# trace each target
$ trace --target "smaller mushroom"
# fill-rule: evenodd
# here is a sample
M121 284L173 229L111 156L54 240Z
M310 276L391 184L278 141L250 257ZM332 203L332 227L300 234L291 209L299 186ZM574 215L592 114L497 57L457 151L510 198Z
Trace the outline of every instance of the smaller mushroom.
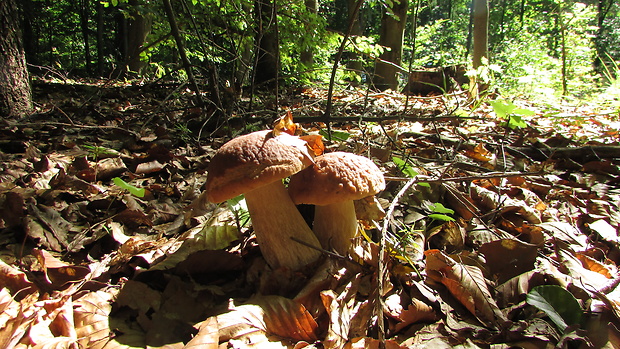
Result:
M293 203L282 181L313 163L305 148L307 143L297 137L284 133L276 136L270 131L259 131L235 138L219 148L209 164L206 188L209 201L216 203L244 194L257 240L264 258L271 267L278 268L283 267L296 270L319 259L320 252L299 242L318 247L320 243Z
M313 230L324 248L333 250L343 255L347 253L351 245L351 239L357 235L358 222L353 201L377 194L385 188L385 180L381 171L370 159L350 153L342 152L332 152L316 157L313 165L292 176L289 185L289 194L295 204L315 204L315 215L313 225Z

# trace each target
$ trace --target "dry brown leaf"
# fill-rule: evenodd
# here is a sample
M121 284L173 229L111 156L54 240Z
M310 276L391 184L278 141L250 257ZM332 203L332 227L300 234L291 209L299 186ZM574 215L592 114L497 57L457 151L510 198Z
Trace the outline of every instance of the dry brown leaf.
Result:
M135 171L136 174L150 174L161 171L164 167L165 166L158 161L156 160L144 163L139 163Z
M34 249L32 253L37 259L42 268L47 281L54 286L59 287L64 285L69 282L82 280L87 275L91 272L88 267L71 265L60 260L45 250Z
M74 315L75 329L79 344L81 348L91 348L96 349L103 348L112 336L113 331L110 327L110 319L109 317L112 307L111 303L114 295L109 291L97 291L95 292L89 292L80 297L73 302L74 308Z
M198 333L186 344L184 348L189 349L189 348L210 349L217 349L219 346L219 327L217 317L211 317L206 320L199 325L198 329Z
M357 337L348 342L342 349L377 349L381 348L380 344L381 344L379 340L373 338L365 337ZM385 349L405 349L408 347L399 345L396 341L392 340L386 340L383 344Z
M37 293L30 294L19 303L13 299L5 287L0 290L0 348L13 348L24 336L27 332L31 324L35 319L35 314L31 309L32 304L39 298Z
M499 283L503 283L509 279L529 271L533 269L538 253L538 247L521 241L516 239L502 239L483 244L478 251L483 254L486 260L488 268Z
M488 288L482 272L479 268L458 263L448 256L438 250L425 250L426 262L426 271L428 276L434 280L440 282L447 287L451 294L485 325L495 327L499 326L503 322L508 321L495 302Z
M384 312L389 316L399 322L397 322L392 331L396 333L405 327L418 322L432 322L436 320L437 316L433 308L422 301L417 299L412 299L410 304L403 305L402 303L401 296L397 294L392 294L385 299L385 303Z
M606 265L587 255L583 253L575 253L576 257L582 262L583 266L587 269L601 274L609 279L613 278L616 273L616 268L611 265Z
M274 124L273 128L273 132L274 136L278 136L284 133L295 136L298 133L299 125L294 123L291 110L289 108L284 116L280 117Z
M73 313L73 303L70 297L66 296L61 298L41 300L37 302L33 305L33 310L37 316L28 331L28 340L35 346L40 345L44 345L49 342L56 343L56 337L66 337L72 341L77 341L77 335L75 329ZM64 339L61 343L66 343Z
M328 332L323 342L326 349L342 348L342 346L350 340L349 335L351 328L351 324L352 320L358 311L361 305L355 298L358 283L353 281L348 283L340 294L336 294L333 290L326 290L320 293L324 306L327 311L329 318Z
M281 338L286 338L297 341L304 341L313 342L317 340L316 332L319 326L305 308L297 302L280 296L264 296L251 299L247 304L235 307L230 312L217 316L217 323L219 327L219 342L238 341L255 344L263 343L255 348L260 348L268 344L280 345Z
M34 291L33 284L27 278L26 274L10 265L6 264L1 258L0 260L0 285L8 289L12 294L16 294L20 291L20 296L22 297L26 294Z
M312 149L312 153L316 156L322 155L324 152L325 148L324 144L322 140L322 136L317 134L313 134L311 135L306 135L300 136L301 139L307 142L307 146L311 151Z
M484 144L483 143L479 143L472 149L468 149L464 152L466 156L477 161L484 162L486 163L491 161L495 159L495 155L485 148Z
M161 292L154 290L145 284L141 282L129 280L123 284L123 286L117 297L116 302L119 306L126 306L139 311L144 314L150 311L158 311L161 305Z

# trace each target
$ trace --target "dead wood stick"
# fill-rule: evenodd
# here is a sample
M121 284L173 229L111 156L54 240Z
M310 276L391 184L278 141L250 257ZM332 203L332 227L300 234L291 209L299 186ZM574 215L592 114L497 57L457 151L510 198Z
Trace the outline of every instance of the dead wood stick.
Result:
M513 155L521 156L525 155L534 160L543 161L549 159L571 159L579 162L583 162L583 160L591 160L615 158L620 157L620 146L602 145L584 145L586 146L574 147L548 148L533 147L517 147L507 146L505 149Z

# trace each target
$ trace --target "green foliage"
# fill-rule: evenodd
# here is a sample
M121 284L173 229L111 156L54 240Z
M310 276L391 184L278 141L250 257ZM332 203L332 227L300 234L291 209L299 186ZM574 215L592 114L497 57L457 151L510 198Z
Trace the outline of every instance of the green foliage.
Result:
M444 221L444 222L448 221L452 221L456 220L448 215L450 215L454 214L454 210L445 207L443 204L439 203L435 203L430 205L430 209L431 209L433 213L428 216L430 218L434 220Z
M544 312L561 331L565 331L568 326L580 324L583 312L579 303L573 295L569 291L562 287L555 285L541 285L533 288L526 296L526 302L531 305Z
M250 223L250 216L243 194L234 198L227 200L228 207L232 211L236 218L238 223L239 227L247 227Z
M330 141L345 141L350 137L350 133L340 130L331 130L331 137L326 129L320 129L319 133L326 139Z
M126 190L131 194L137 197L144 197L145 193L145 189L143 188L138 188L126 182L120 178L118 177L114 177L113 179L113 183L120 187L121 189Z
M413 169L413 167L404 160L398 157L393 157L392 160L394 163L404 175L410 178L413 178L419 174Z
M531 110L518 108L515 104L509 101L503 100L497 100L495 101L489 101L489 103L492 107L497 116L502 119L506 119L505 127L506 126L512 129L523 128L527 127L527 124L522 120L522 116L531 116L535 114L535 112Z

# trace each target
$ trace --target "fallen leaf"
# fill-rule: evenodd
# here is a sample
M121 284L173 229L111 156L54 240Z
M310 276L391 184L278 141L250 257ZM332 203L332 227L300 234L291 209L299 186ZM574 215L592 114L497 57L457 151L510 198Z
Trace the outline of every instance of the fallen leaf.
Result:
M426 262L426 271L429 277L436 281L440 282L447 287L451 294L477 318L484 324L488 326L497 327L502 323L508 321L495 302L488 288L481 270L476 267L458 263L448 256L438 250L425 250Z

